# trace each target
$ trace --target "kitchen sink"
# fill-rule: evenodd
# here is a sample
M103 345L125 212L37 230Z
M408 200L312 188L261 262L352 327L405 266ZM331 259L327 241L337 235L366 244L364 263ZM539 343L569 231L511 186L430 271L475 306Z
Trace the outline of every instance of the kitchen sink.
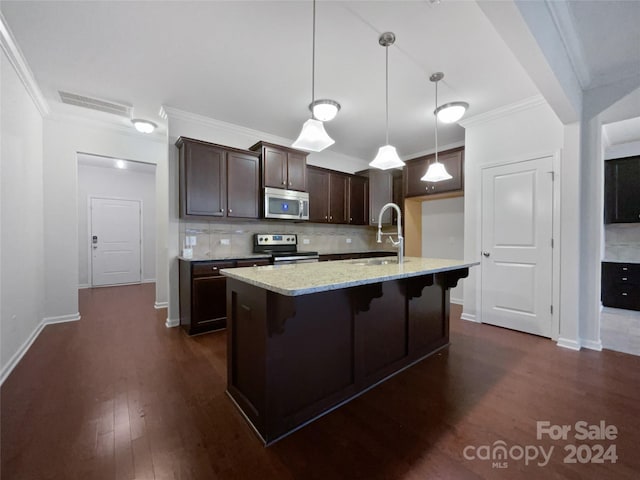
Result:
M354 265L365 266L375 266L391 264L397 264L397 259L375 258L370 259L362 259L354 260L350 263ZM408 260L403 261L406 263Z

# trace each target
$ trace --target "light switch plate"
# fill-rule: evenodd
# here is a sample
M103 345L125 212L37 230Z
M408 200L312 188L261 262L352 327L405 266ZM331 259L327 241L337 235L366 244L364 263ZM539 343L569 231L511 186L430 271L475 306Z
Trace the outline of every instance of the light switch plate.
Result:
M346 238L346 242L347 244L351 244L352 243L352 239L350 238Z
M223 245L230 245L230 239L220 239L220 244Z
M306 245L310 244L310 240L306 238L304 239L303 240L303 244Z

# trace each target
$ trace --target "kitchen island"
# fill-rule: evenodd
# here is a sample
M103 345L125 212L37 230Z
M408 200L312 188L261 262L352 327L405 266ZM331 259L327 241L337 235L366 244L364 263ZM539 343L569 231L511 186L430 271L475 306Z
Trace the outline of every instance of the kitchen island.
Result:
M264 443L268 445L343 404L404 369L448 345L449 339L449 290L468 274L468 267L478 264L452 260L406 257L403 264L397 264L395 257L230 269L221 271L227 277L228 359L227 392Z

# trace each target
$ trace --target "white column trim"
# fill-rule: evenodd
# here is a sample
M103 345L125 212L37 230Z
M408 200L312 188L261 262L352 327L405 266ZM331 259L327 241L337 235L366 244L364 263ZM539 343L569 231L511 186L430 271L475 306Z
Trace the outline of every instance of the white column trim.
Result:
M157 302L157 300L154 304L154 308L157 309L169 308L168 307L168 302Z
M167 318L165 324L166 328L169 328L178 327L180 323L179 324L179 319L173 319Z

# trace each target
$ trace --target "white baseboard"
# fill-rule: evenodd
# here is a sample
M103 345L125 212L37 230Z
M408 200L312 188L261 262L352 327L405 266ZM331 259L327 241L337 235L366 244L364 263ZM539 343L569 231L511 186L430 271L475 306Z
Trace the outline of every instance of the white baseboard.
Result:
M451 297L450 299L450 303L459 305L463 305L463 299L459 298L455 298Z
M155 283L156 281L156 279L143 279L141 283Z
M79 284L78 287L78 289L86 289L91 288L91 285L87 284Z
M179 326L179 319L173 319L167 318L165 324L165 325L167 328L171 328Z
M603 348L602 343L600 340L596 341L588 340L582 340L582 347L593 350L598 351L602 351Z
M168 307L168 302L157 302L157 300L154 304L154 308L157 309L169 308Z
M470 321L475 323L479 323L476 319L476 315L474 314L464 313L464 311L461 315L461 319L463 320Z
M81 319L79 312L72 314L59 316L47 317L43 318L42 322L46 325L52 324L63 323L73 321L77 321Z
M559 337L557 341L557 345L561 347L573 350L578 351L582 348L580 342L572 339L565 338Z
M80 320L80 313L74 314L43 318L39 324L20 347L9 360L0 373L0 385L2 385L6 379L17 365L35 341L46 325Z

